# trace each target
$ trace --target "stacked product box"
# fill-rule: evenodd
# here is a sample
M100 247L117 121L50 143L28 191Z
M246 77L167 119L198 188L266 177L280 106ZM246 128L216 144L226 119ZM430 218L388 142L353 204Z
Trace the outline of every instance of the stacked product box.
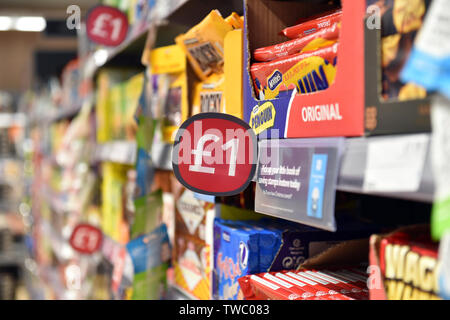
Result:
M368 7L371 2L343 0L339 1L321 2L312 7L308 3L253 0L245 0L244 5L245 26L244 33L244 119L259 136L273 138L295 138L341 136L360 136L366 134L387 134L430 131L428 100L423 91L409 83L395 99L385 100L381 95L384 84L381 80L382 67L378 58L386 42L381 42L379 36L380 28L388 28L383 24L376 28L372 28ZM395 3L394 14L401 17L408 16L405 8ZM409 55L407 50L402 55L403 61ZM420 20L425 11L420 9Z
M175 231L173 255L174 273L174 285L189 296L196 299L205 300L211 299L211 295L212 287L211 282L212 272L212 264L211 257L212 253L213 231L213 223L215 214L214 203L210 203L196 198L194 193L189 190L182 189L180 194L175 194Z
M367 276L362 269L356 267L350 268L326 269L306 269L299 271L273 272L248 275L240 278L239 281L244 299L249 300L368 300Z
M191 116L202 112L219 112L231 114L242 118L242 39L243 19L234 12L226 18L222 17L218 10L212 10L202 21L187 32L178 36L175 40L178 46L183 49L197 78L190 93L192 106Z
M439 294L439 273L438 244L431 240L429 225L415 225L400 229L386 235L372 235L370 243L370 256L371 277L370 296L372 300L428 300L440 299Z
M227 300L234 300L239 298L239 288L238 279L243 276L263 272L274 271L295 270L307 259L316 255L345 240L367 238L375 229L368 228L361 224L356 224L335 233L328 232L306 226L269 219L265 219L258 221L236 221L216 219L214 225L214 268L213 277L215 298Z

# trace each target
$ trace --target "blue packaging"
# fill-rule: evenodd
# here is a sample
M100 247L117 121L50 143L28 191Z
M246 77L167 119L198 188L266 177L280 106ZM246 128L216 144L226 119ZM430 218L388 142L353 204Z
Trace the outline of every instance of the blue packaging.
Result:
M171 250L166 225L162 224L151 233L140 236L129 242L126 246L126 248L129 253L133 263L135 274L157 267L164 263L168 263L170 260L170 254Z
M218 299L223 300L236 300L238 297L239 287L238 278L245 275L258 273L260 269L259 256L259 234L250 228L243 228L242 226L230 224L220 219L215 219L215 231L218 232L220 239L215 238L214 257L215 266L214 270L216 277L217 285Z
M268 272L277 254L280 249L282 242L282 231L278 229L270 227L270 226L262 221L234 221L234 223L250 230L259 234L259 254L260 259L259 266L259 272Z

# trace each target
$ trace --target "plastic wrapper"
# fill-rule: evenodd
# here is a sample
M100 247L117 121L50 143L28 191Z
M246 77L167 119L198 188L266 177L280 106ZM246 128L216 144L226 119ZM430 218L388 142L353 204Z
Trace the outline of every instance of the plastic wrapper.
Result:
M257 61L271 61L283 57L299 53L314 51L320 48L330 46L338 41L340 25L337 23L334 24L317 32L308 35L301 38L297 38L286 42L271 46L257 49L254 52L254 59Z
M344 280L325 276L326 271L308 270L305 269L299 272L295 271L286 271L274 273L263 273L245 276L238 279L241 287L241 296L247 300L339 300L368 300L368 295L367 290L363 290L355 286L347 284ZM336 272L353 273L349 268L334 269Z
M401 73L411 53L416 36L422 26L424 17L430 2L429 0L416 0L412 1L400 0L388 0L380 1L368 0L367 5L375 5L380 8L381 16L381 48L382 70L382 98L387 99L409 100L425 98L427 94L426 90L420 86L410 82L406 83L401 80Z
M238 15L238 14L234 12L224 20L234 28L232 29L243 29L244 25L244 23L243 18Z
M177 44L181 46L185 52L195 72L200 79L204 80L213 73L223 73L224 55L224 39L226 34L234 28L222 18L218 10L213 10L210 14L203 19L199 24L195 26L186 33L178 36L175 40Z
M289 27L282 30L282 34L289 38L293 39L303 37L322 30L322 29L327 28L333 25L333 24L341 21L342 11L338 9L338 11L333 12L323 16L300 23L294 26Z
M204 81L196 83L194 89L194 96L192 108L192 115L204 112L222 112L225 107L225 96L224 92L225 86L225 78L224 74L219 75L213 74Z
M256 63L251 66L251 73L258 96L262 99L274 99L283 91L295 89L300 93L310 93L326 89L334 82L336 71L338 43L334 45L322 48L312 52L302 53L275 60L270 62Z

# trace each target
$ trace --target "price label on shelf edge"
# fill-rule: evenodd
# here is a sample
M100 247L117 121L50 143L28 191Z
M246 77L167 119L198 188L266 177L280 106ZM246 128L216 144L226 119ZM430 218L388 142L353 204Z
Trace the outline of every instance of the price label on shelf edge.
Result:
M363 189L366 192L415 192L419 189L424 167L430 139L429 135L425 134L416 134L403 136L371 139L368 144L366 168L365 173Z
M261 213L296 222L331 231L336 231L334 212L335 195L340 161L345 145L345 138L318 138L316 139L275 139L263 140L259 142L259 154L255 200L255 211Z
M114 47L120 45L125 39L127 35L129 26L127 17L121 10L108 6L98 5L89 10L86 22L86 27L87 35L92 42L106 46Z
M176 135L172 157L173 170L176 177L186 188L199 193L218 196L225 196L237 194L244 190L250 183L256 170L257 154L257 142L256 137L249 125L240 119L229 115L218 113L201 113L190 118L182 124Z

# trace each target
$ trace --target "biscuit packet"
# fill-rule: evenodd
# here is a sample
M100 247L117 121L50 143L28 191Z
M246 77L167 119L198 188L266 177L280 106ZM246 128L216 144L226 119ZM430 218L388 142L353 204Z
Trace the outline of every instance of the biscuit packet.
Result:
M336 23L331 26L309 35L271 46L267 47L259 48L254 51L254 59L257 61L268 61L298 53L313 51L323 47L329 46L337 42L339 35L340 23Z
M310 93L326 89L334 83L336 71L338 43L312 52L302 53L275 60L270 62L256 63L251 66L251 74L255 85L257 96L262 100L268 100L277 98L283 92L295 89L302 94Z
M213 10L197 25L190 29L187 33L177 36L175 40L178 45L184 50L197 76L202 80L206 80L208 76L214 73L223 74L224 56L224 39L226 34L234 28L223 18L218 10Z
M334 12L315 18L284 29L281 32L282 34L291 39L300 38L312 34L321 30L329 27L336 23L340 23L342 16L342 9Z
M194 85L194 98L192 106L192 115L205 112L222 112L225 108L225 97L224 93L225 87L225 78L224 74L216 75L218 74L213 74L204 81L198 83Z
M243 29L244 25L243 17L239 16L237 13L233 12L224 20L231 25L233 29Z
M189 116L188 96L188 82L186 68L186 58L183 50L177 45L172 45L153 49L150 54L151 72L153 76L155 95L157 103L155 116L161 119L161 126L163 141L167 143L173 142L176 132L179 127Z

